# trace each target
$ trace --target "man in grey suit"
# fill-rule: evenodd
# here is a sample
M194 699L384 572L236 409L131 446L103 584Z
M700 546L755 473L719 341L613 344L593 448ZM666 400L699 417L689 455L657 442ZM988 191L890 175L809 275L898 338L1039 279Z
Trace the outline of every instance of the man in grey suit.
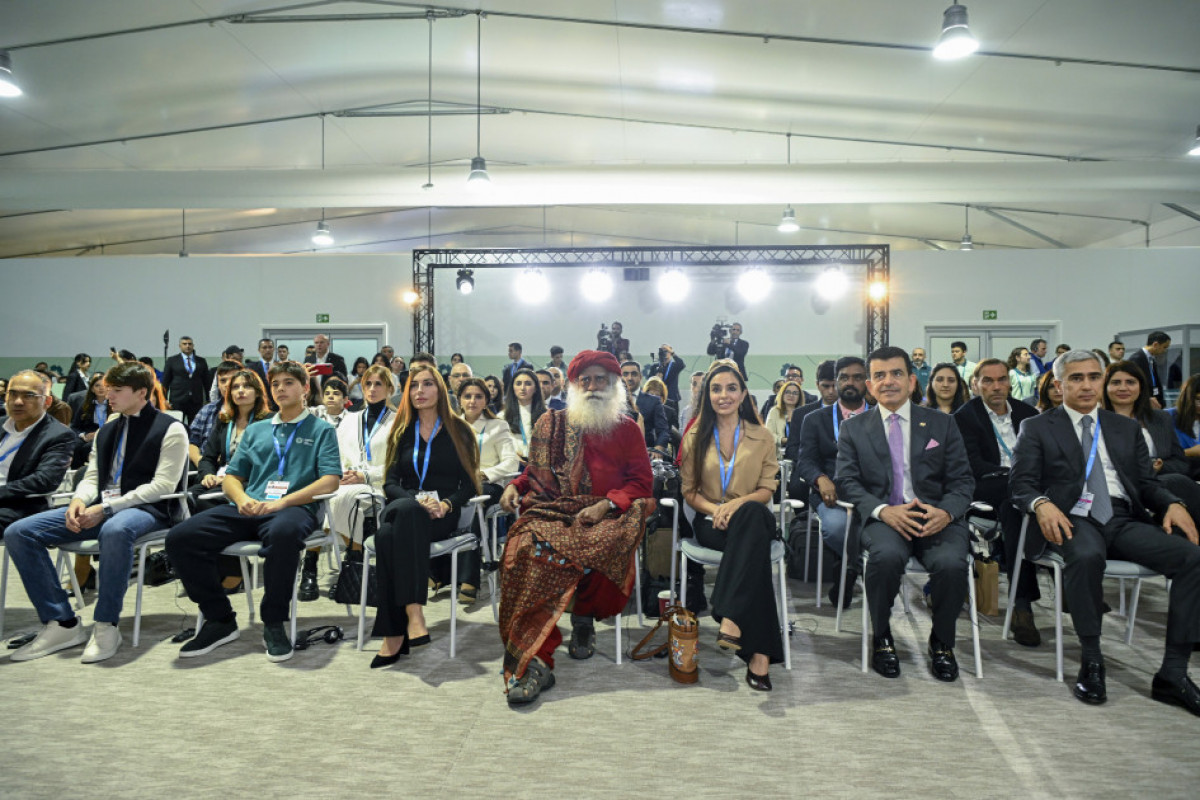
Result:
M960 431L951 416L910 403L916 380L907 351L896 347L882 347L868 357L868 389L878 402L876 409L843 421L838 444L836 487L839 496L853 504L864 525L860 538L869 555L865 577L866 599L872 619L874 642L873 668L884 677L897 678L901 671L890 627L890 614L908 559L915 556L930 574L934 627L928 643L934 678L954 682L959 672L953 650L957 618L967 595L969 534L963 520L974 492L974 482Z
M1196 528L1184 505L1156 479L1141 428L1135 420L1098 408L1104 372L1094 352L1074 349L1054 360L1054 380L1063 393L1063 405L1022 424L1009 477L1012 496L1019 508L1034 514L1042 536L1026 536L1026 556L1037 557L1049 543L1064 558L1064 592L1082 648L1081 667L1073 692L1077 699L1092 705L1106 701L1105 669L1100 643L1105 563L1109 556L1147 566L1171 579L1164 660L1152 683L1152 698L1181 706L1200 716L1200 690L1186 675L1193 644L1200 641L1200 556ZM1161 528L1150 524L1152 511L1161 515Z

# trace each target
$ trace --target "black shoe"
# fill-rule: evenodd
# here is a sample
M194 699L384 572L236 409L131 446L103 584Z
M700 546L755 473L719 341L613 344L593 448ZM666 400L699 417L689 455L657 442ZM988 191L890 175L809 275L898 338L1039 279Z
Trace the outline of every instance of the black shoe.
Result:
M209 653L218 647L238 639L240 635L235 619L225 622L219 622L206 619L195 636L182 646L178 655L182 658L201 656Z
M263 640L269 662L280 662L288 660L294 655L294 649L286 628L283 623L275 623L271 624L264 624L263 633Z
M553 687L556 681L553 671L548 667L535 660L530 660L523 677L510 686L507 692L507 702L511 705L517 705L529 703L536 699L541 692Z
M1028 610L1014 610L1011 625L1011 630L1015 643L1027 647L1035 647L1040 646L1041 642L1040 634L1034 623L1032 612Z
M874 652L872 658L872 666L875 671L886 678L898 678L900 674L900 663L895 648L893 639L890 635L873 637L873 644Z
M319 597L319 590L316 570L310 571L304 570L301 575L298 593L298 600L302 602L316 601Z
M846 583L847 589L846 596L842 602L842 609L848 609L851 607L853 596L853 588L857 579L857 573L852 570L847 570L846 577ZM830 603L836 606L839 596L839 582L834 582L831 586L828 593L828 598Z
M1175 683L1157 674L1152 679L1152 699L1168 704L1181 706L1195 715L1200 716L1200 689L1186 674L1182 683Z
M572 625L572 631L568 646L568 653L571 658L577 660L585 660L594 656L595 635L594 624L590 618L585 618L579 621L575 620L573 614Z
M931 635L929 642L929 653L932 660L931 671L936 679L946 682L953 682L959 677L959 670L953 649L943 644L935 637Z
M406 647L417 648L427 646L431 643L431 636L427 633L418 637L408 637Z
M1082 702L1094 705L1102 704L1106 701L1105 668L1102 660L1083 661L1073 690L1074 696Z
M757 691L768 692L772 691L772 685L769 674L758 675L752 672L748 666L745 678L747 684L753 689Z

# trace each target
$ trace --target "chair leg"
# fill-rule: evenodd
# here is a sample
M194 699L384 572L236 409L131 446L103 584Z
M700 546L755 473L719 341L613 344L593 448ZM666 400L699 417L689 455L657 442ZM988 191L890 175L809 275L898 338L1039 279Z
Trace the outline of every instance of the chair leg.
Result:
M2 560L2 567L0 567L0 638L3 637L6 603L9 556L6 547L1 558Z
M294 582L290 611L290 640L294 647L297 637L298 598L298 580ZM299 569L297 575L299 575Z
M457 556L459 551L453 549L449 555L451 563L451 578L450 582L451 592L450 611L451 609L450 624L450 658L454 659L456 652L456 637L457 609L458 603L455 595L458 589L458 585Z
M823 558L824 549L823 528L818 516L816 527L817 527L817 559L815 579L816 589L816 607L820 609L822 601Z
M1056 679L1060 682L1064 681L1063 632L1062 589L1062 569L1055 563L1053 569L1055 597L1055 626L1056 648Z
M1125 639L1127 645L1131 645L1133 637L1140 591L1142 584L1142 579L1139 578L1135 580L1130 599L1128 610L1127 623L1127 627Z
M811 545L812 519L815 512L811 505L807 508L808 516L806 522L805 543L804 576L806 580L809 573L811 554ZM816 591L816 607L821 608L821 596L819 576L818 577Z
M637 611L638 627L645 627L642 606L642 598L641 575L642 567L640 549L635 549L635 606Z
M364 645L367 599L370 565L370 553L364 546L363 553L363 567L358 618L357 649L361 651Z
M861 617L862 624L861 655L862 662L861 669L864 674L868 671L867 661L868 651L868 604L866 600L866 579L868 555L864 552L862 559L862 563L863 599ZM842 591L845 591L845 559L843 559ZM838 603L839 609L841 608L841 603Z
M778 562L780 603L780 617L785 653L785 669L792 670L791 644L790 636L789 607L786 582L786 557Z
M75 606L77 611L81 611L85 606L82 589L72 563L72 559L69 558L67 553L60 550L57 567L60 577L64 563L65 564L69 581L75 596ZM97 574L97 587L98 585L98 572Z
M686 609L687 589L687 556L681 549L679 557L679 573L680 595L679 604Z
M969 616L972 630L973 646L975 662L975 671L977 679L982 679L983 675L979 631L979 625L975 582L973 578L974 559L969 553L967 557L968 567L967 575L969 594Z
M140 629L142 614L142 606L145 571L145 563L149 544L144 544L139 548L138 569L136 587L136 593L133 636L132 642L134 647L138 646L140 638Z
M254 625L255 614L253 598L253 590L254 586L251 577L252 574L246 557L239 557L239 561L241 569L243 581L243 588L246 595L248 607L248 625Z
M616 656L616 664L620 666L623 662L622 631L623 625L623 611L616 613L615 620L615 634Z

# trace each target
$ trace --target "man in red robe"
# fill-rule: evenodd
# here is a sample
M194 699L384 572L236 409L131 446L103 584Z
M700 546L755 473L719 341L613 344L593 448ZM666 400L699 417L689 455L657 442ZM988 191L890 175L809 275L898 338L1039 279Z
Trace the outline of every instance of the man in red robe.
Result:
M647 516L654 511L650 462L640 428L621 412L626 404L619 363L611 353L586 350L576 356L568 367L568 409L543 413L533 430L528 468L504 490L499 503L508 512L520 507L520 517L510 529L501 567L503 571L499 629L505 646L504 673L509 704L529 703L555 683L553 653L563 639L556 622L571 607L572 631L569 653L573 658L590 658L594 649L594 620L613 616L624 609L635 581L635 551L644 535Z

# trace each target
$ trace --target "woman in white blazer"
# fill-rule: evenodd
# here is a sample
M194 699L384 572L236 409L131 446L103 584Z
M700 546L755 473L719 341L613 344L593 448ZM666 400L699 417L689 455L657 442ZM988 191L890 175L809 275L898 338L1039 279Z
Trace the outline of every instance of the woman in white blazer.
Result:
M362 542L364 507L359 506L359 497L369 493L382 494L385 475L387 442L395 412L387 403L395 392L395 379L390 370L379 365L373 365L364 372L359 381L363 391L364 405L361 410L346 413L337 429L337 434L343 474L337 494L330 502L331 525L333 529L351 541Z

